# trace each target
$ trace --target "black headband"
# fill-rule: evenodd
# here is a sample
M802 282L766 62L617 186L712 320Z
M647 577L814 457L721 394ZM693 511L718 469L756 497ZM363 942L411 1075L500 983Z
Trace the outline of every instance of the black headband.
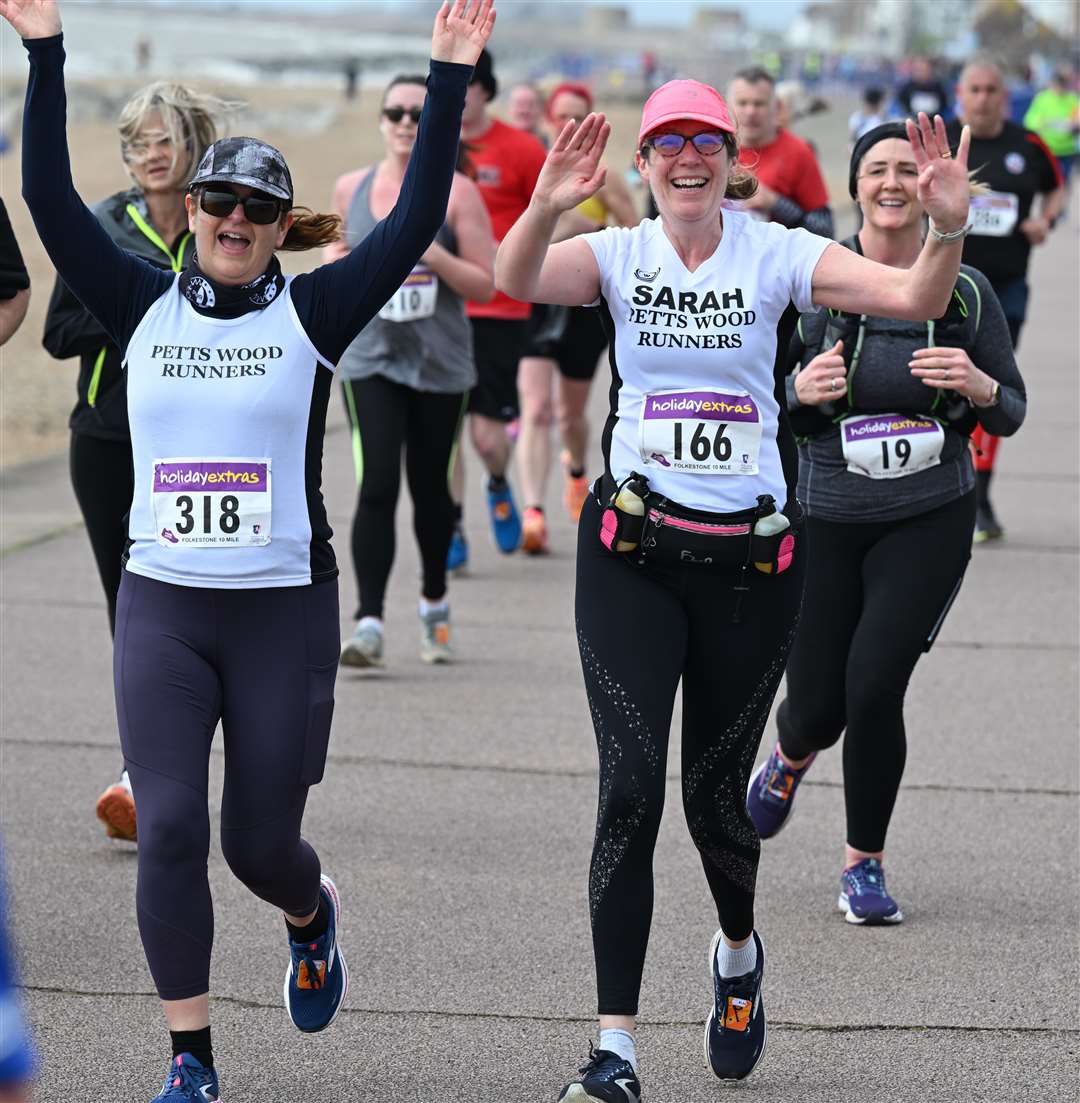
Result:
M881 141L891 139L909 140L905 124L901 122L887 122L871 129L861 136L856 142L852 152L849 173L849 192L852 198L856 199L857 189L856 181L859 166L868 151L875 145Z

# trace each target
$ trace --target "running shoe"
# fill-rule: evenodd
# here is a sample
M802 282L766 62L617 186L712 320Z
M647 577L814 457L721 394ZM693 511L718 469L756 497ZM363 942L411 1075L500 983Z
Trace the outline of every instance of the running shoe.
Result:
M341 665L362 668L382 667L383 663L383 630L374 623L358 624L353 634L344 644L341 653Z
M284 983L284 998L286 1009L294 1025L305 1033L319 1032L331 1024L341 1008L348 990L348 973L344 957L337 943L337 930L340 920L340 901L334 882L324 874L321 878L321 893L329 905L329 925L323 936L311 942L290 942L291 956Z
M445 606L440 609L435 609L426 614L420 613L421 633L421 647L420 656L423 661L430 664L448 663L452 660L453 654L450 642L450 632L449 609Z
M767 1036L766 1021L761 991L764 963L763 945L756 931L752 934L757 950L757 961L753 972L734 978L720 977L717 959L717 952L721 934L719 930L711 942L709 954L710 969L714 988L714 1005L705 1024L704 1047L707 1066L721 1080L742 1080L751 1074L764 1053Z
M997 519L992 507L988 501L977 506L975 527L973 535L973 543L980 543L1003 538L1005 531Z
M456 524L453 531L447 557L447 572L456 577L460 577L467 573L468 560L469 556L467 541L460 524Z
M495 542L500 551L506 554L511 554L517 549L521 541L521 521L515 506L509 484L505 481L494 489L489 481L487 496L490 516Z
M212 1068L205 1068L192 1054L184 1053L172 1058L161 1092L150 1103L163 1100L179 1103L186 1101L193 1103L215 1103L220 1100L217 1072Z
M571 521L577 523L582 508L590 490L590 485L587 475L576 477L570 474L570 457L568 452L564 451L561 456L561 460L565 475L565 483L563 500L566 511Z
M878 859L867 858L844 870L841 876L841 892L838 899L838 908L845 913L846 921L853 924L869 925L897 924L903 921L903 914L897 903L887 892L882 864Z
M125 768L116 783L108 787L98 798L95 811L98 819L105 824L108 837L133 842L137 842L137 829L135 804L128 773Z
M564 1087L559 1097L560 1103L641 1103L641 1085L632 1065L613 1052L590 1047L588 1062L578 1070L582 1080L572 1082Z
M542 555L549 553L548 535L545 517L543 511L534 507L525 509L522 521L521 549L528 555Z
M746 803L747 811L761 839L772 838L785 826L793 807L793 799L797 786L816 756L812 754L807 762L797 770L789 766L782 758L778 742L769 758L753 774L748 785Z

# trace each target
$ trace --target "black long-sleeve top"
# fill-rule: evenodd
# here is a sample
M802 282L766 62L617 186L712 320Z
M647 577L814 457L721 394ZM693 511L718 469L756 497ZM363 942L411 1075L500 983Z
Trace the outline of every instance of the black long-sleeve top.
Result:
M471 66L430 61L429 92L397 204L362 243L341 259L294 278L290 291L300 321L319 353L332 363L394 293L435 236L444 219L455 166L462 108ZM149 307L167 290L175 277L122 250L115 244L77 194L72 180L65 128L66 115L63 34L48 38L23 40L31 60L23 128L23 192L40 237L61 278L122 350Z
M328 580L337 574L321 489L322 447L333 366L350 343L402 283L444 222L455 166L469 66L432 61L417 139L395 208L346 257L291 280L281 297L228 323L227 332L240 343L273 345L280 359L265 365L233 363L246 357L214 328L219 320L199 317L179 292L179 278L120 248L78 196L72 181L66 138L63 37L25 41L31 63L23 131L23 192L42 241L61 278L128 360L128 400L136 487L129 524L128 570L170 583L225 588L291 585ZM240 547L230 547L204 522L208 547L177 538L192 533L173 518L170 491L156 487L156 471L186 470L250 462L260 470L272 502L260 499ZM200 363L166 363L185 356ZM289 340L298 325L303 340ZM191 347L187 354L164 351Z

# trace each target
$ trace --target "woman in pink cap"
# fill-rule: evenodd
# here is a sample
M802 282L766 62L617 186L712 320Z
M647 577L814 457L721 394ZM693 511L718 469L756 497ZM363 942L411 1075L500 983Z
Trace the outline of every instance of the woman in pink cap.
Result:
M652 910L652 858L664 800L668 737L677 686L682 682L682 790L686 817L721 923L708 952L713 1004L705 1029L705 1057L717 1078L742 1079L753 1071L766 1045L766 1025L761 995L764 955L752 912L760 840L745 810L746 785L795 629L803 586L802 512L796 496L796 450L784 407L783 354L799 312L815 304L863 314L922 320L943 314L957 276L968 211L967 133L952 159L941 118L906 124L919 170L918 197L930 216L930 233L916 263L907 271L880 265L806 231L758 221L723 204L752 194L757 182L738 166L735 122L719 93L702 83L679 79L657 89L644 106L636 163L656 202L659 218L549 244L557 218L594 194L605 181L600 161L610 130L601 114L565 127L552 147L528 208L501 244L496 261L496 286L519 299L569 305L598 304L611 347L611 405L602 441L605 467L581 513L575 614L581 659L599 751L600 799L589 886L600 1017L600 1042L561 1100L637 1103L641 1095L633 1033Z

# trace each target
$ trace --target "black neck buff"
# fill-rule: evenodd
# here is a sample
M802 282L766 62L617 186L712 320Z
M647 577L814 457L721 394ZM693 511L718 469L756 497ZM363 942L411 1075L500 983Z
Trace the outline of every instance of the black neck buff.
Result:
M263 309L276 299L285 287L285 281L278 258L274 255L264 273L251 282L240 286L223 284L213 280L200 269L197 256L193 255L190 262L181 273L179 281L180 291L198 313L209 317L230 319L239 317L254 310Z

